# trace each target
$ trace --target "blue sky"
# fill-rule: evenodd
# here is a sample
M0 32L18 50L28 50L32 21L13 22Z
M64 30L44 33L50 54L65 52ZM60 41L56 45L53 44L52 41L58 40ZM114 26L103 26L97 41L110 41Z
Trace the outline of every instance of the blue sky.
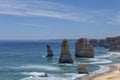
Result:
M81 37L92 38L102 38L114 36L119 36L120 34L120 4L119 6L120 0L0 0L0 40L31 40L50 39L61 39L65 38L72 39L77 39Z

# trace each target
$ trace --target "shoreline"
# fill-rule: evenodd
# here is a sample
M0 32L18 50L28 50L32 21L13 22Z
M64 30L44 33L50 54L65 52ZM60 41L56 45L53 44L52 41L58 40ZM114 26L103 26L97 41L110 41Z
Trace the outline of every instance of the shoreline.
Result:
M120 68L120 64L110 64L112 65L106 66L109 67L109 70L102 73L98 73L94 75L92 74L83 76L82 79L77 78L77 79L74 80L108 80L103 78L104 77L101 77L105 75L111 73L117 70L118 70L118 69L117 65L119 65L119 69ZM97 78L99 78L100 76L100 79Z
M116 64L112 64L106 67L109 67L109 70L105 72L96 74L97 75L93 75L92 78L93 79L99 76L103 75L107 73L109 73L117 69Z
M110 70L104 73L99 74L92 77L92 80L119 80L120 79L120 75L118 77L118 73L119 75L120 73L119 68L120 70L120 64L114 64L109 66ZM118 79L116 78L119 77Z

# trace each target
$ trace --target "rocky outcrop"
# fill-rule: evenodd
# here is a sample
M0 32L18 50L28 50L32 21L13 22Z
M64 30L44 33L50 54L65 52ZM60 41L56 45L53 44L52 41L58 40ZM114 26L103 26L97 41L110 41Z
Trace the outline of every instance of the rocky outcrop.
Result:
M96 39L92 39L88 42L91 44L93 44L91 45L95 47L98 46L98 40Z
M46 73L42 75L39 75L39 77L48 77L48 75Z
M70 53L68 41L67 39L64 39L61 46L61 54L59 59L59 63L73 63L73 61Z
M108 41L106 39L102 39L100 40L99 41L99 45L100 47L109 48L109 46L110 46Z
M85 65L84 64L80 64L77 69L78 73L81 74L88 74L88 72Z
M75 49L75 56L81 58L93 58L94 56L94 50L93 46L89 43L88 44L88 40L86 38L82 38L80 39L76 42Z
M48 53L46 57L53 57L53 55L54 57L53 52L50 45L47 44L46 48L47 46L47 53Z
M110 46L109 47L109 51L113 51L120 52L120 36L117 37L109 38L106 39L108 42Z

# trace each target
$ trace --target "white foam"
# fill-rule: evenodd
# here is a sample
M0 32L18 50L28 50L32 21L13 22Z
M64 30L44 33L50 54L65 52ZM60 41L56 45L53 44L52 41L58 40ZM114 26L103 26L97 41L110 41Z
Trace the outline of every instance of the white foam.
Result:
M67 64L57 64L60 65L71 66L73 66L73 64L69 64L65 63Z
M70 79L56 77L45 77L47 78L43 77L35 77L29 76L31 77L27 77L20 80L68 80Z
M43 72L23 72L20 74L31 76L36 76L37 77L38 76L42 76L46 74Z
M112 63L112 60L104 59L98 59L100 58L96 59L98 58L94 58L92 59L88 59L87 62L81 62L80 65L81 63L84 64L103 64ZM80 63L76 63L78 64Z
M42 57L46 57L44 54Z
M108 54L115 55L120 55L120 52L108 52Z
M111 57L111 54L107 53L107 54L96 56L94 57L97 58L106 58Z
M52 76L48 75L48 77L39 77L40 75L44 75L46 73L36 72L25 72L21 74L26 75L30 76L28 77L26 77L20 80L71 80L67 78L62 78L61 76L61 78L57 76L53 76L52 74Z
M110 67L104 66L100 66L100 69L98 70L94 70L96 71L92 72L91 76L95 76L97 74L101 74L106 72L110 70Z
M85 74L76 74L78 75L74 75L71 79L72 80L74 80L81 77L85 76Z
M94 62L87 63L90 64L105 64L113 62L111 60L103 59L99 59Z
M52 70L56 71L57 70L61 70L57 67L46 65L21 65L23 66L13 67L11 68L24 69L36 69L45 70L54 71Z
M73 78L70 78L70 80L75 80L77 78L85 76L87 74L83 74L71 73L67 73L63 74L71 77Z
M91 58L89 59L87 60L89 61L98 61L98 58Z
M38 77L46 74L43 72L23 72L20 74L25 75L29 76L22 79L20 80L75 80L76 78L84 76L85 74L69 73L65 73L63 74L64 76L65 77L61 76L63 77L59 76L55 76L50 74L48 74L48 77Z

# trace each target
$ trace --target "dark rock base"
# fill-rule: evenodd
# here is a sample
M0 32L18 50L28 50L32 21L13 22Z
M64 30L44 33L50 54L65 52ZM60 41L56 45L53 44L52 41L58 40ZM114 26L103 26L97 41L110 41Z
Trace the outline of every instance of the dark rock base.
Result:
M94 55L87 54L83 54L77 55L76 53L75 57L80 58L94 58Z
M59 63L71 63L72 65L73 61L74 60L60 60Z

